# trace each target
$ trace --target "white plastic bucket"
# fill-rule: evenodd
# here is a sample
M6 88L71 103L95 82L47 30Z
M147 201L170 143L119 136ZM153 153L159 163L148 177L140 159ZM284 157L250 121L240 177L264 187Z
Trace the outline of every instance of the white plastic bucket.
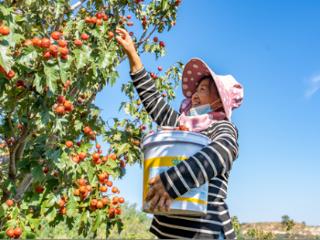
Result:
M161 212L155 209L152 213L149 209L149 203L145 201L145 199L149 189L148 181L153 177L160 174L162 172L195 154L210 142L210 139L202 134L188 131L173 130L172 128L166 128L147 135L143 138L141 144L143 164L143 211L150 213L167 215L168 214L191 215L198 216L205 215L207 210L208 187L208 183L203 184L198 188L193 188L173 201L168 212Z

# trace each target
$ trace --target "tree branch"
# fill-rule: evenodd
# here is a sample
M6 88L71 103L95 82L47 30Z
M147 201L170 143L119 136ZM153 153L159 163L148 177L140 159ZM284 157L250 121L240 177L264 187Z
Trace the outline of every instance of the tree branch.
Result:
M26 174L24 178L20 184L21 185L17 188L16 193L16 195L14 197L15 201L20 201L23 196L23 195L29 187L32 182L33 178L31 173L27 173L29 174Z

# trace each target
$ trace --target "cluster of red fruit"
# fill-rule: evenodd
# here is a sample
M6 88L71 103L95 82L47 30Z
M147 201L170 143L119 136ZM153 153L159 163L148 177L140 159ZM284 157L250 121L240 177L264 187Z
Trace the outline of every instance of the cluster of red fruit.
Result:
M90 17L90 16L85 17L85 21L87 24L91 24L95 25L100 26L103 24L103 20L106 21L108 21L108 17L105 13L99 12L97 12L95 16Z
M14 239L20 238L20 237L22 233L22 229L19 227L15 227L17 228L11 228L7 229L6 234L9 238L16 238Z
M189 131L189 128L188 127L184 125L181 125L175 128L176 130L185 131Z
M73 193L74 193L75 196L80 196L81 200L82 200L86 199L88 195L89 195L92 190L92 186L87 184L87 181L85 179L81 178L82 179L78 179L77 182L78 188L75 189Z
M57 101L54 107L54 112L59 115L65 115L63 114L67 113L71 112L74 108L73 104L69 101L63 96L58 96Z
M159 46L161 47L165 47L165 43L163 41L159 41L158 37L155 36L153 39L153 40L155 43L159 42Z
M85 126L87 127L84 127L83 131L85 135L87 135L91 140L95 140L96 138L96 134L89 126Z
M59 208L59 212L61 215L65 215L67 212L66 204L67 202L67 198L68 197L62 196L60 200L59 200L57 204Z
M0 27L0 34L4 36L9 35L10 34L10 30L9 27L3 25L1 26Z
M29 46L32 45L36 47L43 48L44 50L43 55L44 59L48 60L52 58L58 58L59 55L62 60L67 60L69 52L68 46L68 42L64 39L63 38L63 33L56 31L51 33L51 39L47 38L43 38L35 37L32 39L27 39L24 43L25 46ZM74 41L74 45L78 47L81 47L83 43L80 39L75 39ZM81 33L81 39L84 40L88 40L89 36L85 33Z

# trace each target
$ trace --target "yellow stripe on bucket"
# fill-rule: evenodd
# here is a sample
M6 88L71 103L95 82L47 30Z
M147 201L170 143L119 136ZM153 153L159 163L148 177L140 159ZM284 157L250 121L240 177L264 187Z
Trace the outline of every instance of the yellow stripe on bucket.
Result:
M143 196L143 200L145 200L147 193L149 189L148 181L149 179L149 169L152 167L171 167L176 165L178 161L183 161L189 158L190 157L184 156L163 156L161 157L157 157L146 159L144 162L144 177L143 182L144 180ZM176 160L177 162L174 161Z
M207 202L208 201L204 201L200 199L194 198L179 197L174 200L181 201L185 201L195 203L201 204L205 204L206 206Z

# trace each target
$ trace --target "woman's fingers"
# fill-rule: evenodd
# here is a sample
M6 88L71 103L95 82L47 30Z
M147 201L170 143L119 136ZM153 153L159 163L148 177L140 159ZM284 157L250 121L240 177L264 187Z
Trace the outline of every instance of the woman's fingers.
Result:
M155 189L152 187L150 187L145 200L148 201L153 197L155 193Z
M150 203L150 210L153 211L157 205L160 198L161 197L157 194L155 194L151 200Z
M165 211L167 211L167 213L170 209L170 208L172 201L170 198L166 198L166 200L164 204Z
M165 206L166 198L163 196L162 196L159 201L157 207L156 205L156 209L160 210L161 211L165 211Z

